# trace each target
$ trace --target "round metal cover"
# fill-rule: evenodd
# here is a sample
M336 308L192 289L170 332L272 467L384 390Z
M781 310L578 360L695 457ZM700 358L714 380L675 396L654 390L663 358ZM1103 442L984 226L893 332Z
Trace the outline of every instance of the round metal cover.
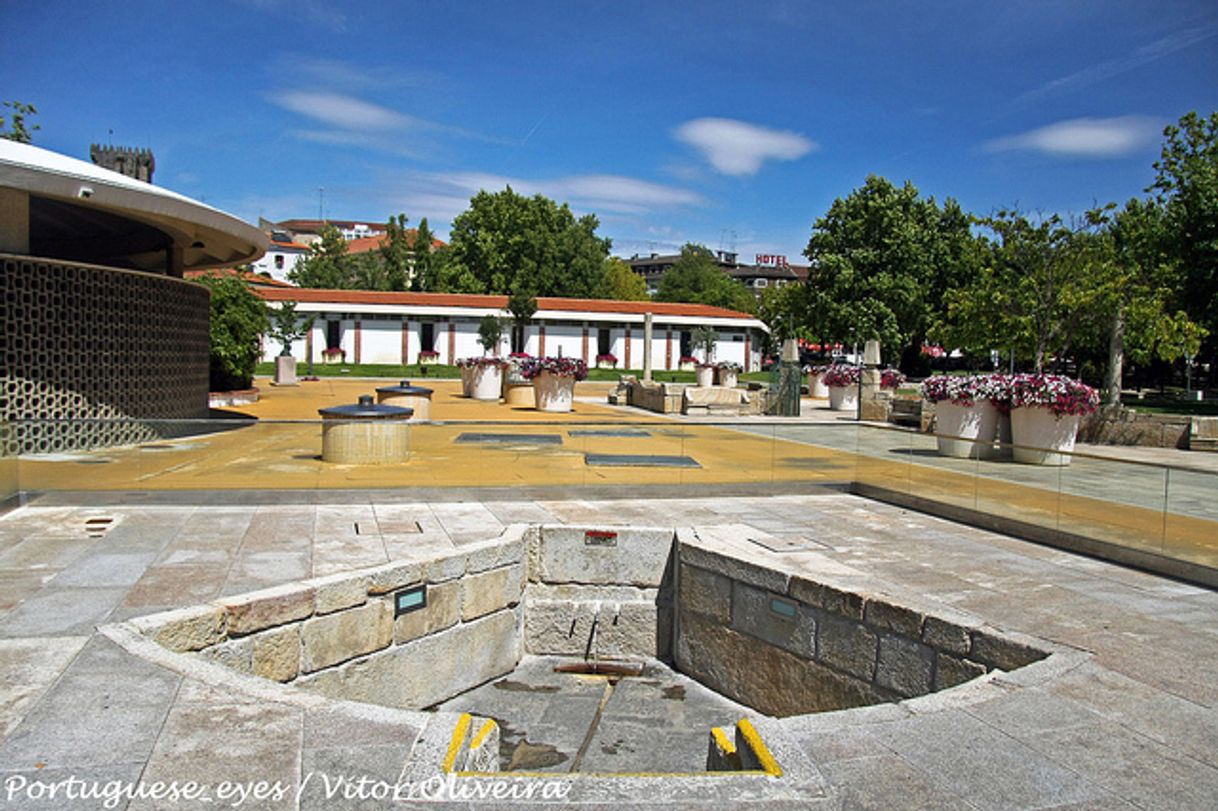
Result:
M413 415L414 409L374 403L372 395L360 395L358 403L318 409L318 413L325 417L348 419L407 419Z
M433 389L413 385L407 380L401 380L400 385L379 387L375 390L379 394L389 394L423 396L429 396L433 393Z

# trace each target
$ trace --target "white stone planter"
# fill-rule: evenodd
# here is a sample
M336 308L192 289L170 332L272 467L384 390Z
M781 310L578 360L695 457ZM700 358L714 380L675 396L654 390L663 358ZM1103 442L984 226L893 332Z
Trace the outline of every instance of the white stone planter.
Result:
M718 379L717 385L730 388L736 387L738 382L738 373L732 370L720 369L715 371Z
M821 375L815 373L809 372L808 377L808 384L809 394L810 398L827 399L829 396L829 390L822 380Z
M544 370L533 379L533 387L537 410L552 412L568 412L572 410L575 381L574 377L555 375Z
M1071 457L1067 454L1074 449L1076 435L1081 419L1079 415L1055 415L1049 408L1040 406L1025 406L1011 409L1011 428L1014 460L1021 463L1055 466L1069 465Z
M995 454L993 443L997 436L1000 413L990 400L982 400L967 406L945 401L935 404L937 450L940 455L957 458L992 458Z
M297 386L298 382L296 369L297 365L297 361L293 356L287 355L280 355L275 358L276 367L273 385L280 386Z
M493 401L498 401L502 391L502 366L498 364L480 364L471 367L470 395L473 399Z
M858 385L850 386L828 386L829 408L836 411L852 411L858 408Z
M696 386L704 388L713 386L714 376L714 368L709 366L698 366L695 371L696 379Z

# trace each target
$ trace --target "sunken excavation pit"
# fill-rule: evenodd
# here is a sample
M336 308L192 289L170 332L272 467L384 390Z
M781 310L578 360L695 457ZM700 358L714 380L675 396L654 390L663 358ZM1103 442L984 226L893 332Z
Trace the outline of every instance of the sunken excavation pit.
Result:
M1011 671L1048 656L1048 644L999 631L915 596L893 597L868 578L788 541L739 525L673 529L517 525L495 538L442 554L310 580L129 621L114 634L128 637L128 647L186 672L268 695L372 704L404 711L421 732L405 771L439 770L471 777L510 773L637 779L668 775L689 779L734 773L738 780L795 780L799 797L815 796L821 784L815 766L783 736L783 718L907 700L956 687L995 670Z

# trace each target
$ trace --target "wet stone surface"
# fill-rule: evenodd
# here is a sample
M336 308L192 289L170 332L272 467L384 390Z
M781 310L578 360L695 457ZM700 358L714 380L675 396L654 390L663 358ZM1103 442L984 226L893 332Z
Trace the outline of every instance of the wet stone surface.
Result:
M500 768L505 771L531 771L623 774L634 773L684 773L705 771L710 727L733 725L750 711L655 660L647 661L640 676L612 677L553 672L556 665L572 663L572 659L526 656L512 673L445 702L437 708L494 718L500 726Z
M585 462L587 466L634 467L664 467L687 468L701 468L700 464L690 456L663 455L623 454L596 454L590 453L585 455Z

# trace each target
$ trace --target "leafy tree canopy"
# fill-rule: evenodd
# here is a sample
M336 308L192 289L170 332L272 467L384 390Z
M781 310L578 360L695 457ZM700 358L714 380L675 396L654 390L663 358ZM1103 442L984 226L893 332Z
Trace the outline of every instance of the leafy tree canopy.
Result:
M526 198L508 187L500 192L480 192L472 198L470 207L453 221L447 265L439 281L440 288L452 292L509 294L525 286L536 296L595 297L602 288L603 268L611 242L595 234L599 223L594 214L576 218L565 203L561 206L541 195Z
M681 256L661 277L656 297L658 301L700 303L745 312L752 312L756 305L755 298L744 284L726 274L719 266L708 249L702 245L687 244L682 248Z
M646 282L641 275L637 273L622 259L615 257L611 257L605 262L604 271L602 298L625 301L643 301L649 298Z
M260 354L260 338L268 330L269 322L266 306L252 291L249 285L239 277L230 275L220 276L207 275L197 280L210 290L210 375L209 386L212 391L223 391L249 389Z
M1160 160L1155 163L1156 179L1146 191L1154 192L1166 210L1165 235L1167 249L1183 270L1183 302L1190 317L1210 333L1203 351L1212 360L1218 353L1218 111L1204 117L1194 111L1183 115L1177 124L1165 128Z
M379 289L363 286L378 281L365 269L362 279L357 278L355 258L349 255L347 243L337 228L326 223L321 229L320 239L311 246L309 255L297 263L289 275L289 280L302 287L332 289L352 289L362 287L366 289Z
M0 116L0 138L30 145L32 141L32 132L39 130L40 125L27 126L26 117L38 114L34 105L16 101L3 102L3 107L7 108L12 111L4 116ZM11 123L6 130L6 117Z
M974 220L950 197L941 207L933 198L922 198L910 181L899 188L883 177L871 176L845 199L836 199L826 214L815 222L805 254L811 262L806 327L825 341L880 339L885 356L901 356L905 364L915 359L926 332L939 313L944 292L975 275L982 254L971 229Z

